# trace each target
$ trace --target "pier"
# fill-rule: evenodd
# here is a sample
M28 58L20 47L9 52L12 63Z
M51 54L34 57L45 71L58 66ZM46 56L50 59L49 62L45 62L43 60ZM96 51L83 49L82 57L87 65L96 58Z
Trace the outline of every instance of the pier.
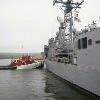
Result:
M0 70L4 70L13 69L8 65L4 66L0 66Z

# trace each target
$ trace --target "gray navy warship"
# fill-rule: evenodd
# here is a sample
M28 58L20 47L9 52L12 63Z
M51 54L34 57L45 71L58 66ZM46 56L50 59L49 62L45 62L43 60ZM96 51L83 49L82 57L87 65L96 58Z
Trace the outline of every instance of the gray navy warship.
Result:
M48 45L45 45L44 47L45 59L46 57L45 62L47 69L55 74L60 77L70 82L71 83L76 85L98 96L100 96L100 27L97 27L97 25L95 21L94 21L87 27L86 27L80 31L75 30L73 23L74 22L73 11L78 9L82 5L84 1L78 2L73 2L73 0L69 0L65 1L61 0L54 0L53 2L54 6L56 3L60 3L64 9L64 19L63 21L60 17L56 17L60 24L59 29L60 30L56 33L56 37L54 38L49 39Z

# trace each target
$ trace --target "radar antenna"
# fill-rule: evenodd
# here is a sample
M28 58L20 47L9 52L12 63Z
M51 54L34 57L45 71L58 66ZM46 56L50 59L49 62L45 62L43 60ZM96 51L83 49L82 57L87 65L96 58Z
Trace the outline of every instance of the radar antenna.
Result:
M63 23L64 22L63 19L62 19L58 16L57 15L57 19L59 23Z
M83 4L82 3L85 1L83 0L80 2L75 2L74 4L73 0L69 0L65 1L61 0L54 0L53 2L53 6L54 5L58 3L62 4L62 7L66 7L65 8L64 12L66 12L66 14L71 12L73 8L76 9L74 8L78 9L76 8L82 8L79 6Z

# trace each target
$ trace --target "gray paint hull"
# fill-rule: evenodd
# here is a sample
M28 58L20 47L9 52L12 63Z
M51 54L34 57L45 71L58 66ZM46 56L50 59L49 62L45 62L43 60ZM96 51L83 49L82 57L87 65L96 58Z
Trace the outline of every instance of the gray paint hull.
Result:
M58 62L46 60L45 62L47 69L60 77L70 82L79 86L84 89L89 91L90 92L99 96L100 96L100 71L99 69L95 69L98 67L93 68L95 67L87 67L72 65Z

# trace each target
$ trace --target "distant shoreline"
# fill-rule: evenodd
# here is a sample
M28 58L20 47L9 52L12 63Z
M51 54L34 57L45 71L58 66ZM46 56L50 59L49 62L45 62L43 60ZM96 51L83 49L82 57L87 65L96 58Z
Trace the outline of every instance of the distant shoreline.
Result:
M41 57L41 53L6 53L2 52L1 54L0 52L0 59L9 59L18 58L23 55L28 55L32 56Z

